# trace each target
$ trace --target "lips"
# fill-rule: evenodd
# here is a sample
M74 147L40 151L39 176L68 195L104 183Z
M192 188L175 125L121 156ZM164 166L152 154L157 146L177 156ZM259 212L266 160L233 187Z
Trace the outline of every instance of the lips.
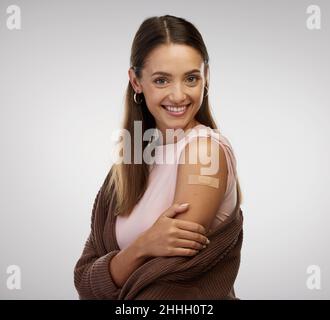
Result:
M168 111L175 112L179 112L183 110L183 109L188 107L192 104L190 102L189 104L178 106L162 105L161 106Z
M191 104L190 102L189 104L177 107L174 107L166 105L161 105L162 107L166 112L168 114L175 117L180 117L185 114L188 108Z

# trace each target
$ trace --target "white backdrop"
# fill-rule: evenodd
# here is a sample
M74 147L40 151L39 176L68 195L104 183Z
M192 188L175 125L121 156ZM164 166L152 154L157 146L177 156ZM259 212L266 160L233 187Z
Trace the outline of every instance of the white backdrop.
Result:
M241 264L235 287L237 296L242 299L330 299L330 260L327 247L330 240L329 195L329 111L330 1L195 1L92 1L0 0L0 142L1 150L0 183L0 299L78 299L73 282L73 269L89 233L91 210L95 196L111 165L112 133L118 128L123 115L124 95L128 80L130 47L137 28L148 17L169 14L185 18L195 24L203 36L210 56L211 78L209 95L213 113L221 131L231 142L237 158L237 167L243 193L244 235ZM21 8L21 30L11 30L7 28L8 8L13 3ZM321 29L310 30L307 25L309 5L318 5L321 11ZM21 289L9 290L7 267L17 265L21 273Z

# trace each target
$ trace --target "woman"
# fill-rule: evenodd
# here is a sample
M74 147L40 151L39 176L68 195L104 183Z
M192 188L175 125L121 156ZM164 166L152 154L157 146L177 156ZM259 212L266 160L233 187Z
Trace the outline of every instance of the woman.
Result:
M128 294L130 285L136 289L134 281L137 270L141 270L151 260L160 261L161 257L185 257L186 262L204 251L209 242L206 235L227 220L231 213L240 206L240 190L236 172L236 160L229 142L224 136L216 133L217 126L211 115L208 99L209 71L209 57L201 35L193 25L184 19L166 15L167 16L147 18L139 28L133 42L130 61L129 82L126 95L124 123L123 127L133 138L134 144L129 150L130 159L143 159L140 163L116 162L112 167L95 199L92 216L91 233L87 241L83 252L75 267L75 285L81 299L87 298L126 299L137 296ZM136 123L141 123L142 133L155 129L159 138L155 144L153 138L142 142L143 153L134 147L139 139L134 129ZM237 227L238 232L235 241L228 236L228 246L235 247L235 265L230 275L232 283L237 275L241 242L241 226ZM219 297L235 298L234 288L230 286ZM144 152L153 146L154 163L150 164ZM175 161L164 163L156 160L164 159L164 155L174 156ZM203 293L198 289L201 296L213 298L210 290ZM123 151L130 142L126 137L121 144ZM185 161L192 155L199 156L195 162ZM168 294L167 298L174 298L174 295ZM157 297L153 294L145 297ZM174 128L179 134L173 133ZM221 245L227 241L221 240ZM180 206L184 202L187 206Z

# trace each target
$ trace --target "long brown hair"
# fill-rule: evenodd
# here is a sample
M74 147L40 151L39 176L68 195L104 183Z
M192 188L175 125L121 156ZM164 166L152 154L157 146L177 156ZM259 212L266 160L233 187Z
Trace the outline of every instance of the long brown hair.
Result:
M205 64L205 68L209 68L209 58L207 50L201 35L194 25L184 19L170 15L148 18L142 22L135 36L132 44L130 60L130 65L134 70L137 78L141 80L145 59L152 50L161 45L176 44L184 44L196 49L201 55ZM130 214L134 207L143 195L146 189L149 176L149 164L145 163L142 156L142 164L130 163L125 163L113 164L108 174L106 181L105 197L109 202L112 196L116 197L116 204L113 208L115 215L123 215ZM147 108L144 97L142 92L142 104L136 104L134 100L134 89L129 81L126 91L124 116L122 128L129 131L132 141L134 141L134 121L138 121L142 122L142 137L146 130L155 128L156 126L154 117ZM208 96L204 93L204 98L200 108L195 117L198 122L214 129L218 128L211 114ZM142 151L146 148L148 141L142 141ZM134 159L134 149L132 146L131 151L131 159ZM241 189L237 180L238 191L241 196ZM122 141L122 147L128 142ZM205 86L209 87L208 82Z

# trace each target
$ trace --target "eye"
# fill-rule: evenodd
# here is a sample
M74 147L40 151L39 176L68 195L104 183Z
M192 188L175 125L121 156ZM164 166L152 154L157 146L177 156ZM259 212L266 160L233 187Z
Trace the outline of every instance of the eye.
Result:
M154 80L154 83L158 84L162 84L164 83L160 83L157 81L162 80L167 80L164 78L158 78Z
M194 81L187 81L190 83L194 83L198 81L200 77L195 75L191 75L193 76L188 76L187 79L194 79ZM167 80L166 78L158 78L153 81L153 82L157 84L164 84L163 80L164 81L168 81Z
M190 76L186 79L191 79L192 78L196 80L196 81L188 81L191 82L196 82L199 78L198 76Z

